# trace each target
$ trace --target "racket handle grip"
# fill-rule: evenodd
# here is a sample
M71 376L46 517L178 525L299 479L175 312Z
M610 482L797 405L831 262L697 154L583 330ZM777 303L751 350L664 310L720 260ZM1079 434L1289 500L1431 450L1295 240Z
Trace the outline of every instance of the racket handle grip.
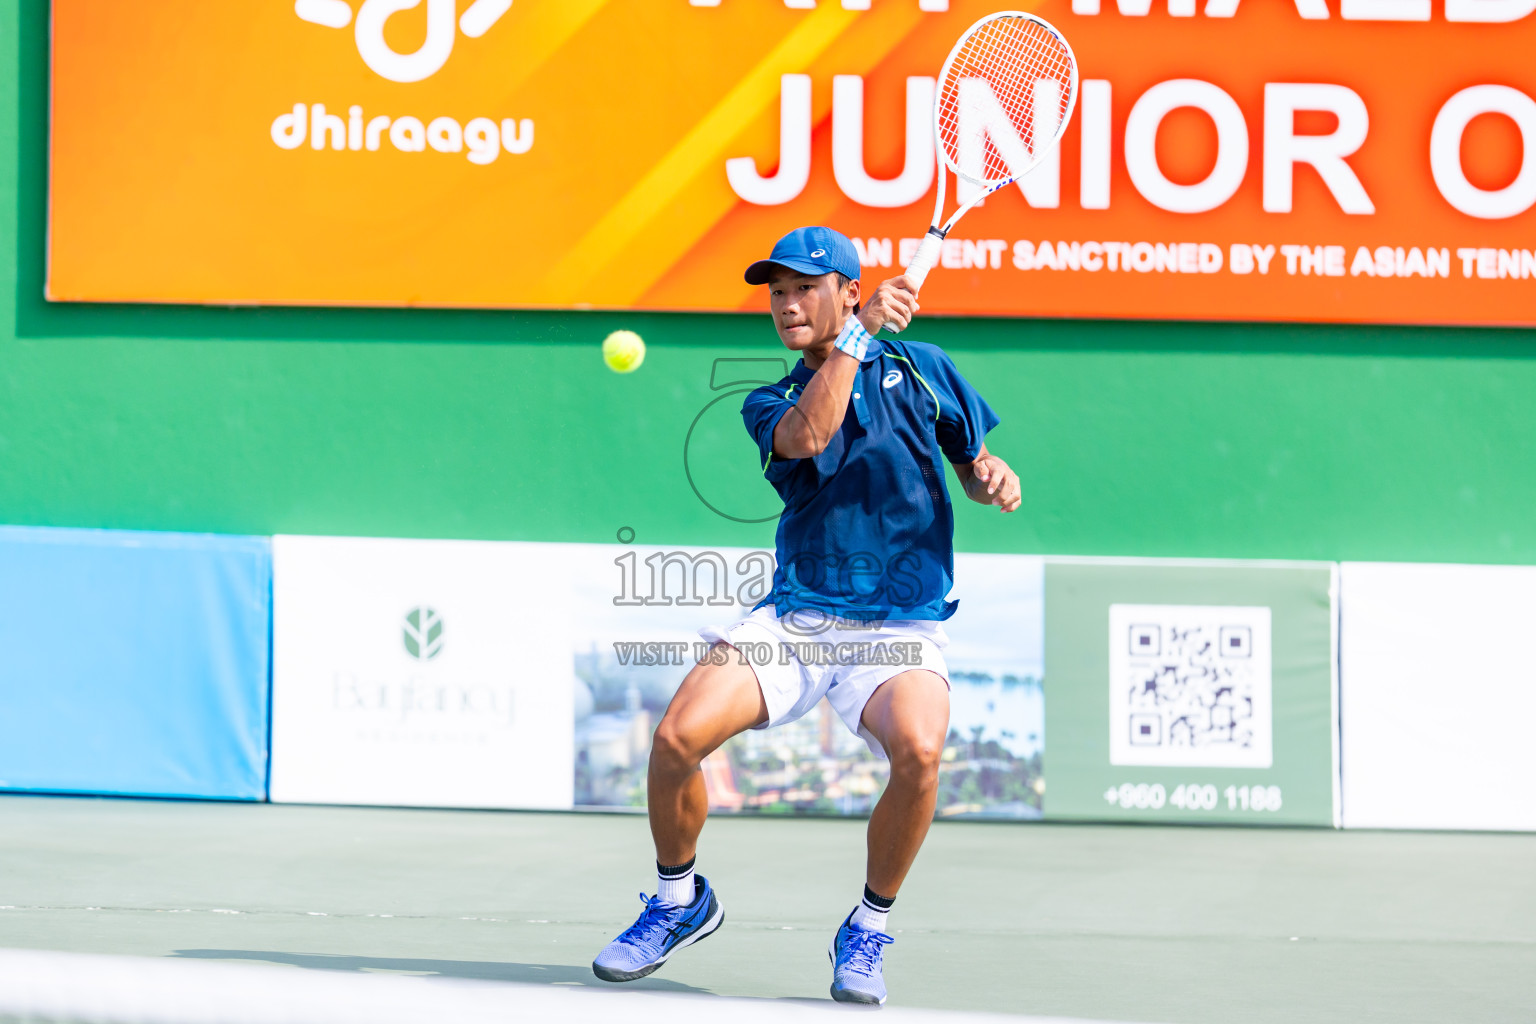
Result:
M923 239L904 272L916 289L920 290L928 274L938 262L944 241L944 235L931 228ZM884 325L884 330L894 334L900 333L901 328L894 323L888 322Z

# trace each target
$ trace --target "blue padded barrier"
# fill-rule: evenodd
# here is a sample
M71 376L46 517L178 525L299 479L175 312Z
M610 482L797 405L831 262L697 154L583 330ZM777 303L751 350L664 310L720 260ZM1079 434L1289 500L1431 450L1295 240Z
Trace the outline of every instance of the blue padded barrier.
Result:
M261 800L266 798L270 694L271 548L267 538L0 526L0 789L176 797Z

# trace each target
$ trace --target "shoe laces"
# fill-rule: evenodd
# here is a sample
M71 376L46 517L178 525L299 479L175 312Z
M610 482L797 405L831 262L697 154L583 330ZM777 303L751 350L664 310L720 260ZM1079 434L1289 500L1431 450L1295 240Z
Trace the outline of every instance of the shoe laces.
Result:
M648 897L641 891L638 898L645 904L645 908L635 923L619 936L617 941L629 944L657 948L680 908L676 905L662 900L660 896Z
M849 926L846 931L843 948L845 966L861 974L872 975L879 969L883 946L895 942L891 935L879 931Z

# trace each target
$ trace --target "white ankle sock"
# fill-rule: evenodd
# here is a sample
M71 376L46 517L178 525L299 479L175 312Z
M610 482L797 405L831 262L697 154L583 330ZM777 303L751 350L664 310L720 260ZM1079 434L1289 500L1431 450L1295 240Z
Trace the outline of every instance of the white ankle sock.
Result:
M695 897L695 858L690 858L685 864L674 866L665 866L658 863L658 895L663 901L682 906L690 905Z
M890 911L894 898L888 899L877 895L866 885L863 898L852 914L852 923L862 929L885 932Z

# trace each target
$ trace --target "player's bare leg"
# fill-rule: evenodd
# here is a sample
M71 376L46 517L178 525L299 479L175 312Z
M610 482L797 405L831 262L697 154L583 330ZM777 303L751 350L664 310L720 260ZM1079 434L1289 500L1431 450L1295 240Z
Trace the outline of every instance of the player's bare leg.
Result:
M940 676L928 670L912 670L889 679L873 693L861 716L862 725L879 740L891 762L889 785L873 811L868 828L867 880L863 899L838 930L828 951L833 967L832 997L838 1001L871 1004L884 1003L886 996L882 965L882 946L895 940L887 933L886 917L930 827L936 803L939 764L949 721L948 687Z
M879 740L891 763L889 783L871 816L868 829L867 885L880 896L894 898L912 865L931 825L936 803L940 759L949 726L949 692L944 680L932 671L914 670L893 677L877 689L864 708L861 723Z
M648 900L637 922L601 951L593 964L594 973L603 980L621 982L645 977L659 968L674 952L712 934L723 923L724 911L707 879L693 871L696 844L708 813L708 797L700 763L730 737L768 720L768 711L754 670L731 645L721 643L687 675L654 733L648 773L649 818L658 854L658 892Z
M654 734L648 772L648 813L659 864L676 866L692 859L708 812L707 794L700 762L732 736L768 721L768 711L754 669L728 644L716 644L709 658L695 666L682 683Z

